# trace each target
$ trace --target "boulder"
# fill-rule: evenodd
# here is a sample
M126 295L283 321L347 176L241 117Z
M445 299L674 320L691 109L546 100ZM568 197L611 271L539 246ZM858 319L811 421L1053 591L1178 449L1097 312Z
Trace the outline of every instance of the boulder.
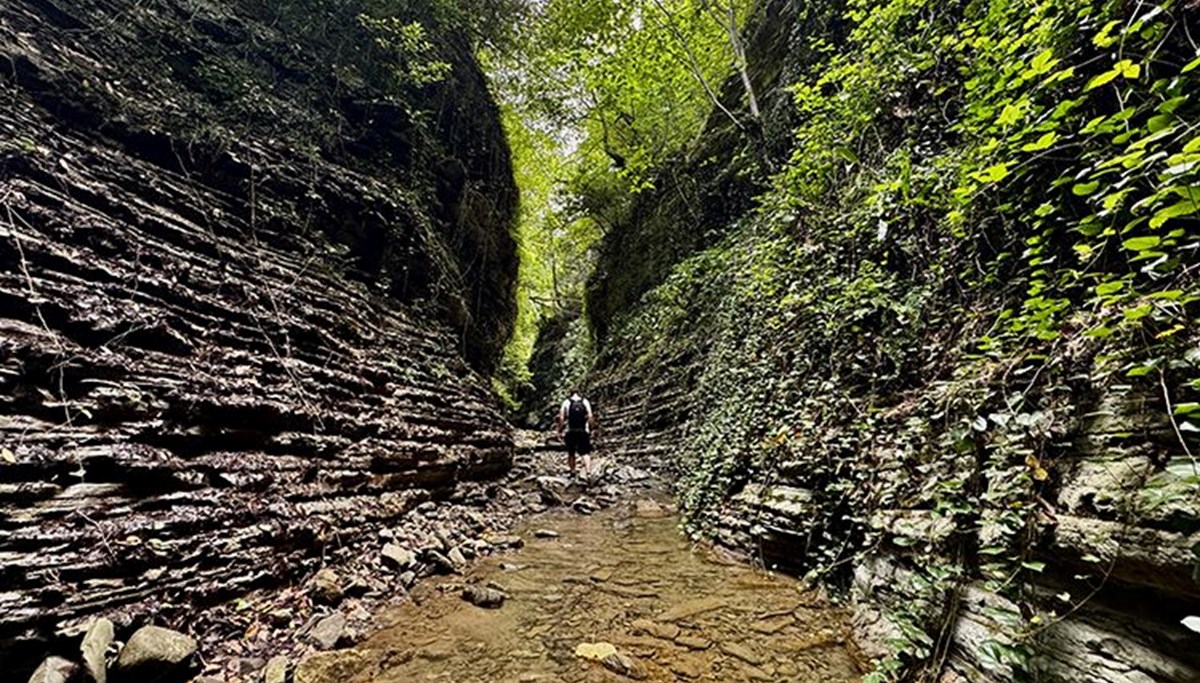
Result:
M330 650L337 646L344 633L347 620L345 616L338 611L319 620L307 633L305 637L307 641L322 650Z
M104 618L99 618L91 623L81 643L81 653L84 669L85 680L97 683L107 683L107 669L106 654L107 650L112 643L115 635L112 622Z
M52 656L43 661L30 678L28 683L67 683L77 670L77 665L73 662L60 657Z
M198 647L194 638L170 629L154 626L145 626L136 631L121 650L114 667L123 680L150 683L184 676Z

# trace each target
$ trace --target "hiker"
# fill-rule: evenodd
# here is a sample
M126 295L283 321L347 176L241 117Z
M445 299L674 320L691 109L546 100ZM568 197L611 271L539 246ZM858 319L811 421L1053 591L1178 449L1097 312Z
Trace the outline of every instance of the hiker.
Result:
M573 390L569 398L562 403L556 422L559 439L564 440L568 453L570 475L574 477L576 470L575 463L576 453L581 454L586 478L591 476L591 430L595 423L594 415L589 401L581 396L577 390Z

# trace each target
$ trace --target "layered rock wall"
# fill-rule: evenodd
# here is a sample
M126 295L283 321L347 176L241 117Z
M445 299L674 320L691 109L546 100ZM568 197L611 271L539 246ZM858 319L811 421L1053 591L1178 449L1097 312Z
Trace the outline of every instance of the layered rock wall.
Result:
M47 637L102 612L176 619L200 605L309 574L331 547L342 547L393 522L411 507L464 481L496 477L512 464L512 435L480 373L494 361L511 324L514 253L508 231L516 196L494 105L462 40L446 35L449 81L406 92L411 110L431 109L425 124L404 121L395 99L324 72L339 65L313 63L302 36L282 34L236 4L175 2L140 3L40 0L7 3L0 10L0 529L0 643Z
M1182 683L1200 679L1195 633L1181 622L1200 613L1200 502L1194 433L1180 427L1199 364L1195 325L1138 332L1126 348L1095 320L1091 285L1057 295L1078 315L1047 332L1048 344L1026 335L1000 351L989 346L1034 295L1026 286L1042 269L1077 267L1076 256L1035 257L1024 271L997 264L1051 238L1021 224L1006 236L993 214L983 218L983 247L952 240L940 217L911 208L920 166L930 184L921 201L938 202L954 175L945 150L964 144L960 129L942 130L960 112L955 70L941 75L934 59L899 75L877 71L841 82L813 73L813 100L878 96L865 111L814 107L836 120L830 141L818 126L801 131L820 140L805 151L816 156L839 141L862 142L831 164L801 156L752 212L737 193L716 212L703 207L685 236L673 220L694 220L666 191L642 199L629 220L606 237L606 261L592 283L588 314L599 316L600 349L589 389L606 426L604 445L629 458L657 457L674 466L693 533L847 591L856 605L854 641L867 666L891 665L918 680L989 682L1020 680ZM815 20L820 4L768 3L794 31L790 52L781 53L779 40L755 41L750 66L782 88L804 68L807 37L832 54L862 47L838 45L846 30L835 20ZM746 154L713 152L725 133L708 131L691 161L672 169L710 188L745 182ZM1074 210L1071 203L1016 184L989 189L1009 201L1034 201ZM931 19L921 10L898 22L901 44L914 26L959 25L958 10ZM866 39L883 41L894 4L876 3ZM1148 374L1133 361L1154 335L1168 340ZM1120 253L1093 272L1138 268ZM1196 281L1188 269L1171 287L1194 294ZM1055 102L1089 90L1081 78ZM790 126L781 113L765 120L776 131ZM1157 281L1125 280L1151 293ZM1194 234L1195 224L1179 222L1177 235ZM1042 169L1047 186L1063 169ZM810 196L788 184L818 186ZM715 191L704 199L718 204L726 198ZM1086 31L1077 40L1095 48Z

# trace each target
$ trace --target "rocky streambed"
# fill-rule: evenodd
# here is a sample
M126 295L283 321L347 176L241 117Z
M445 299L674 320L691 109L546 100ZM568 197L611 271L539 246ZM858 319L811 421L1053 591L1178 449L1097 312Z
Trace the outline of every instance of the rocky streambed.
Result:
M522 528L523 549L515 553L489 556L460 576L449 576L419 585L410 598L379 616L384 627L355 648L318 654L302 660L293 672L296 683L444 681L589 682L632 680L663 681L784 681L836 683L859 680L859 673L847 649L848 613L789 578L768 574L704 548L693 548L678 532L676 518L668 505L640 496L590 516L559 510L535 517Z
M507 479L491 484L463 484L447 499L427 501L373 542L334 550L326 566L302 582L280 589L255 591L196 615L187 623L130 623L119 618L93 620L86 632L65 639L32 678L39 683L77 680L150 683L198 682L335 683L437 680L484 681L748 680L837 682L858 680L858 671L846 647L848 613L789 578L766 573L705 547L694 547L681 535L663 483L651 472L601 458L590 481L561 477L562 455L526 448Z

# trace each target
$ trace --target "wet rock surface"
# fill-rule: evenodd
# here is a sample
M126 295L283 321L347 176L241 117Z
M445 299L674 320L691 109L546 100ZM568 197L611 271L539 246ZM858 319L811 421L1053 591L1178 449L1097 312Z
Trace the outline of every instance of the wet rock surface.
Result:
M410 599L381 613L379 630L349 652L357 671L307 679L313 683L383 683L418 680L593 681L737 681L750 680L831 683L858 681L859 673L848 649L849 611L830 604L786 577L770 575L691 546L679 533L670 506L657 496L632 490L616 505L587 516L567 506L528 519L520 531L527 544L517 555L491 555L468 567L464 577L446 576L418 584ZM499 608L479 609L465 596L494 589L502 584L507 598ZM636 512L652 499L665 513L643 518ZM536 530L555 530L557 537L536 537Z

